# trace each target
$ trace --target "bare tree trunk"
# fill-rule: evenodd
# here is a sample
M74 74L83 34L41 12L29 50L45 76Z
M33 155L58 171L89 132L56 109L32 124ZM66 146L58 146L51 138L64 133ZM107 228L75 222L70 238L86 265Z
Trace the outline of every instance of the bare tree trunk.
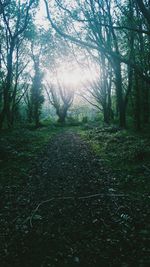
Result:
M6 122L8 127L10 128L11 126L11 114L10 110L11 100L11 95L12 77L12 72L13 72L12 68L13 62L12 64L13 59L14 45L15 47L14 41L12 41L10 47L10 51L7 58L7 69L6 84L4 86L3 98L4 104L3 102L3 107L2 111L0 115L0 128L4 127L3 126L3 123L6 117Z
M64 107L60 107L56 112L58 116L58 122L62 124L64 124L66 120L67 113L67 109Z
M138 131L142 130L141 129L141 109L140 96L140 92L139 79L136 74L135 79L135 126Z
M116 80L116 92L117 102L119 117L119 126L123 128L127 127L126 126L126 110L124 101L123 96L122 79L121 70L121 66L119 61L116 61L114 64L114 68Z

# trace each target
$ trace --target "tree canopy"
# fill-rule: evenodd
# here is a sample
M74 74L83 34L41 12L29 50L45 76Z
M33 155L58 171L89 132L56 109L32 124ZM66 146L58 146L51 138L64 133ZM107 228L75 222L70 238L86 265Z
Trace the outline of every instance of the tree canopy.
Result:
M52 87L59 88L60 82L62 87L71 87L71 76L74 81L75 98L81 97L88 103L99 110L103 115L103 119L105 123L111 123L116 120L121 128L128 126L128 120L132 121L131 126L137 129L140 129L149 123L149 105L150 67L150 38L149 1L136 1L130 0L126 1L110 0L85 0L63 1L59 0L51 1L46 0L42 1L37 1L33 0L27 1L4 1L0 0L0 7L1 24L0 61L0 125L1 129L5 125L12 127L19 113L21 118L22 109L24 108L28 111L26 119L34 120L34 116L29 115L34 108L33 87L38 99L35 103L38 103L38 122L44 105L44 95L48 98L46 91L47 82L53 84ZM92 77L92 72L97 74L90 80L88 76L83 82L83 75L79 76L75 75L74 68L78 68L79 72L85 72L89 69ZM64 75L67 79L63 77L63 68L67 69L69 60L73 66ZM69 86L63 83L65 79L69 81ZM40 22L40 26L37 20L37 16Z

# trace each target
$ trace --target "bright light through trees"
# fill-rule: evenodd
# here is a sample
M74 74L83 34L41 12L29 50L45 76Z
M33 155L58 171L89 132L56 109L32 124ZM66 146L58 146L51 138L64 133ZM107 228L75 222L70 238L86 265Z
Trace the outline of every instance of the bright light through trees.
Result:
M97 79L99 75L98 70L98 69L95 65L95 67L91 69L87 68L82 68L76 64L75 63L73 67L71 67L69 63L63 63L65 64L61 64L61 66L57 67L54 73L50 72L47 70L45 74L45 82L52 83L60 83L64 85L69 91L69 89L77 91L81 90L82 88L90 82Z
M77 92L76 97L80 101L79 94L89 108L89 103L101 112L105 123L110 123L115 119L121 127L126 127L128 121L128 117L131 117L132 122L138 130L144 124L149 123L149 92L148 87L150 82L149 59L150 50L149 47L150 25L148 0L129 1L107 0L100 1L94 0L12 0L0 0L0 18L1 22L0 33L0 127L2 128L5 124L9 127L12 127L18 111L22 114L27 114L29 120L29 113L33 113L34 97L38 103L37 112L39 119L42 112L42 106L46 105L48 98L43 101L43 96L46 94L45 87L50 85L57 90L61 87L69 93L73 90ZM72 107L74 108L74 101Z
M84 53L80 52L79 56L78 54L77 47L75 47L74 56L74 58L72 55L72 61L68 60L68 55L62 59L63 63L57 62L56 63L54 68L45 70L44 73L45 73L44 78L44 83L48 82L49 83L61 83L69 89L79 90L83 88L83 86L89 82L95 81L99 76L99 66L91 61L89 65L89 63L87 59L85 59ZM39 9L36 15L35 20L37 27L43 27L47 30L49 26L49 25L48 21L46 17L47 17L45 6L43 1L40 1L40 4ZM77 63L81 61L81 64ZM70 51L70 55L71 53L73 51ZM85 66L80 66L83 64Z

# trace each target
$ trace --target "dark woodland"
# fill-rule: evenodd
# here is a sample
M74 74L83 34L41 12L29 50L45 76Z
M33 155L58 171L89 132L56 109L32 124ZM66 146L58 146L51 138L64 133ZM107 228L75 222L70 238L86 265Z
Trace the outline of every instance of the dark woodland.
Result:
M150 266L150 158L150 0L0 0L0 267L131 267L146 267Z

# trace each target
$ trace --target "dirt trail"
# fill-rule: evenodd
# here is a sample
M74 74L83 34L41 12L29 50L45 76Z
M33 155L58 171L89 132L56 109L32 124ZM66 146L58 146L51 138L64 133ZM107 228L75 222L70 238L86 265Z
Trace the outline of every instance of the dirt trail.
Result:
M141 249L142 244L137 247L136 234L134 235L132 230L134 226L131 209L126 196L122 196L115 191L114 178L110 171L105 168L101 159L95 156L86 143L76 134L71 132L67 132L56 136L47 146L47 148L38 157L28 178L28 186L14 201L14 209L11 213L15 214L9 221L13 234L5 236L5 244L3 241L2 266L20 267L69 267L78 266L82 267L117 266L147 266L139 264L140 258L146 257L144 253Z

